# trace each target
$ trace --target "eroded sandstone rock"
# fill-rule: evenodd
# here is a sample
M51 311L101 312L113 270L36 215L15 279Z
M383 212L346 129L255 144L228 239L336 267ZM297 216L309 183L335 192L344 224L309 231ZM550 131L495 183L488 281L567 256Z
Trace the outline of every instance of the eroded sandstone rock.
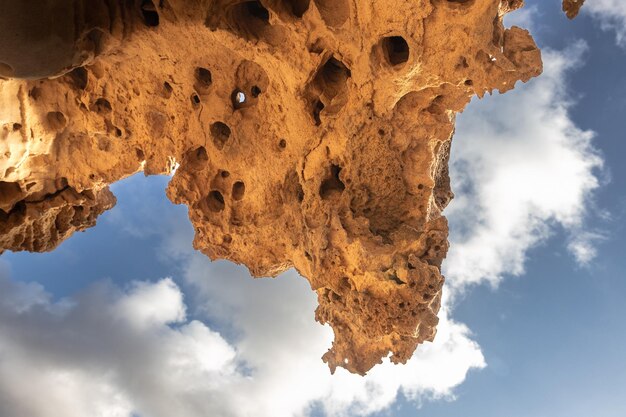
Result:
M578 14L585 1L586 0L563 0L562 7L563 10L569 19L575 18Z
M47 34L59 32L54 20L42 18L40 36L20 50L20 39L1 45L0 118L0 245L11 250L49 250L74 230L92 225L97 215L114 203L105 186L140 171L148 175L169 173L180 163L167 191L173 202L187 205L196 232L194 246L213 259L223 258L247 265L254 276L274 276L294 266L318 294L317 320L332 325L336 339L324 359L333 371L338 365L361 375L388 355L395 363L408 361L418 344L434 338L443 282L440 267L447 250L447 223L441 213L452 197L447 167L455 116L474 95L510 90L518 80L526 81L541 72L540 54L527 30L502 27L503 15L523 5L521 0L417 0L410 2L319 0L203 1L199 0L125 1L73 1L72 33L60 47L63 57L52 63L29 51L48 45ZM21 77L54 77L40 80L17 80Z

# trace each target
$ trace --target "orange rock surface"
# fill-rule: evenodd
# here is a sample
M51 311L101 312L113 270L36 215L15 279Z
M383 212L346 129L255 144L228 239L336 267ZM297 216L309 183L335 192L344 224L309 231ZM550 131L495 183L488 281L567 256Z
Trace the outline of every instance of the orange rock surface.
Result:
M107 185L141 171L147 175L175 173L166 193L173 202L187 205L196 232L194 246L212 259L222 258L247 265L254 276L274 276L294 266L318 294L317 320L331 325L336 336L332 346L323 357L333 371L338 365L361 375L388 355L396 363L406 362L420 343L434 339L443 283L440 267L447 250L447 223L441 212L452 198L447 166L455 116L476 95L506 90L541 73L540 53L526 29L503 27L502 17L523 4L522 0L417 0L410 2L350 0L273 0L245 1L171 0L154 1L66 0L48 11L44 5L32 10L19 2L4 1L0 29L0 116L0 250L49 251L74 231L93 225L98 214L115 204Z
M563 0L562 7L563 10L569 19L575 18L578 14L585 1L586 0Z

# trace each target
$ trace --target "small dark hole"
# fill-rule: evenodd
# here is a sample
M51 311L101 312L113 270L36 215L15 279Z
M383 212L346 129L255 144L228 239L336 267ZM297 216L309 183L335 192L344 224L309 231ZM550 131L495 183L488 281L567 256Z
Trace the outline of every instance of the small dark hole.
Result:
M467 79L469 80L466 80L464 84L467 86L471 86L473 85L473 81L471 79Z
M140 161L144 161L145 159L145 155L142 149L138 148L135 149L137 159Z
M246 3L247 10L250 15L269 23L269 16L270 18L269 11L258 1L251 1Z
M333 164L330 169L331 173L330 177L324 180L321 185L319 193L322 199L326 200L335 195L339 194L343 192L345 188L345 184L341 180L339 176L341 171L341 167Z
M224 170L223 172L222 170L220 174L222 178L227 178L231 175L230 174L229 172Z
M141 12L144 20L144 24L149 27L157 27L159 24L159 15L154 4L152 0L143 0L141 4Z
M211 71L205 68L199 67L197 67L195 72L196 78L200 85L204 87L209 87L212 83L212 76Z
M117 137L121 137L123 133L121 129L117 127L115 129L115 133Z
M324 108L324 104L318 99L314 104L313 113L313 117L315 121L315 125L317 126L321 125L321 119L320 114L321 112Z
M200 96L199 98L198 94L195 93L191 95L192 104L195 108L196 107L201 103Z
M302 187L301 184L297 183L296 197L299 202L303 202L304 198L304 192Z
M279 146L281 149L285 149L287 145L287 143L285 139L281 139L279 142Z
M22 125L19 123L14 123L13 125L13 129L14 131L18 131L22 129Z
M108 113L112 111L112 107L110 103L107 99L103 98L100 98L96 100L95 105L95 111L98 113Z
M256 85L251 88L251 94L254 98L258 97L261 93L262 92L260 88Z
M232 191L232 196L234 200L238 201L242 199L243 199L245 192L245 185L243 182L239 181L233 184Z
M208 194L207 201L208 207L211 211L215 212L219 212L224 210L225 206L223 195L217 190L213 190Z
M78 67L73 70L68 74L75 88L82 90L86 89L88 82L88 71L83 67Z
M380 129L379 128L378 133L380 136L384 136L385 134L385 133L384 129Z
M383 39L383 50L388 61L392 66L395 66L403 64L408 61L409 55L409 48L408 44L405 39L399 36L391 36Z
M168 100L171 96L173 92L173 89L169 82L168 83L167 81L163 83L164 97Z
M216 122L211 125L210 130L213 141L217 149L221 150L229 139L231 134L231 129L225 123L221 122Z
M49 112L47 115L47 120L50 125L51 128L55 130L59 130L65 128L66 124L67 124L67 120L65 116L62 112L58 112L54 111L56 112Z
M304 14L309 8L310 2L310 0L292 0L288 3L291 3L291 10L294 16L301 18Z
M29 96L34 100L38 100L41 96L41 89L37 87L33 87L29 92Z

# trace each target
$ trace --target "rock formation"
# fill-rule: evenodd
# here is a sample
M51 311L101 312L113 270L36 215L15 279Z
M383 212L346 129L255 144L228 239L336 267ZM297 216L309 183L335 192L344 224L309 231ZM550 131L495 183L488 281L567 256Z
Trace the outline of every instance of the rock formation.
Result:
M171 173L178 166L167 192L173 203L186 204L196 232L194 246L212 259L226 259L247 265L254 276L274 276L293 266L307 279L318 296L317 320L332 325L336 340L323 358L333 371L338 365L362 375L387 355L395 363L406 363L419 343L434 339L443 281L439 268L447 252L447 223L441 212L451 199L447 166L456 113L463 110L472 96L506 90L541 73L540 53L528 32L518 27L503 28L502 16L523 5L523 0L419 0L404 2L353 0L61 0L54 2L20 2L0 0L0 143L0 249L40 251L50 250L74 231L93 225L97 216L115 203L107 185L141 171L148 175Z
M562 7L563 10L569 19L575 18L578 14L585 1L586 0L563 0Z

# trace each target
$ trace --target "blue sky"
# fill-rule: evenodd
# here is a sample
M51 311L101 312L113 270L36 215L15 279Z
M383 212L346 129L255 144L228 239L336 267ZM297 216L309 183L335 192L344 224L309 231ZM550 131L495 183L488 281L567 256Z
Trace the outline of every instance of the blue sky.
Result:
M291 271L274 280L252 280L245 269L225 262L212 263L191 249L192 230L184 207L171 205L163 193L169 178L135 176L112 186L119 204L100 218L97 227L72 237L51 254L8 253L0 257L0 415L9 417L88 416L288 416L297 415L492 416L609 417L626 415L626 324L626 234L624 230L626 211L626 137L626 44L620 37L626 26L626 7L610 0L597 0L573 23L563 18L558 1L530 0L528 11L511 17L510 22L528 26L545 54L546 74L506 95L476 100L459 116L451 172L457 197L446 212L451 223L452 249L444 266L449 289L436 344L422 347L404 368L385 364L363 379L340 371L332 378L319 358L329 345L333 334L313 321L315 299L306 282Z

